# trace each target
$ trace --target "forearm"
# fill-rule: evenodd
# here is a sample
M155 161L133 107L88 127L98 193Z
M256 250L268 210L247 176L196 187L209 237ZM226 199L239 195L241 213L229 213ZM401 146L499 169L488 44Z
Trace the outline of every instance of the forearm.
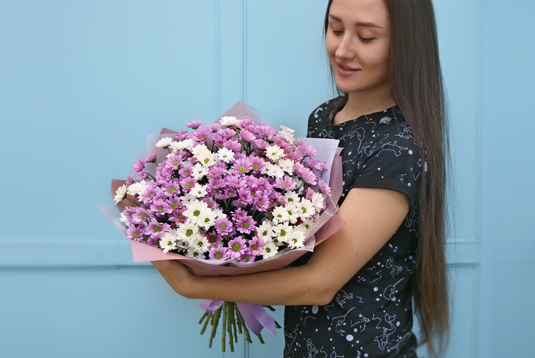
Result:
M185 296L191 298L213 299L234 302L271 305L324 305L331 301L333 295L328 290L317 283L314 272L308 266L300 266L247 275L210 277L206 276L191 276L191 283Z

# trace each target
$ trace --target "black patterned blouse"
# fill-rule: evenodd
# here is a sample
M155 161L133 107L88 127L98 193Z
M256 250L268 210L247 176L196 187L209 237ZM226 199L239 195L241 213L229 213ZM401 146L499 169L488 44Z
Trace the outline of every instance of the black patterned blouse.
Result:
M333 124L334 115L345 106L344 98L340 97L320 105L309 117L308 136L339 139L342 152L344 185L340 205L353 187L389 189L406 194L410 203L410 210L402 225L381 249L335 296L332 302L325 306L285 306L285 343L284 356L295 358L308 357L334 358L367 357L371 358L394 357L416 357L417 339L412 331L413 317L411 297L411 280L417 244L419 193L421 182L421 162L418 148L412 132L398 106L357 118L337 125ZM294 264L303 264L309 259L311 254L307 254Z

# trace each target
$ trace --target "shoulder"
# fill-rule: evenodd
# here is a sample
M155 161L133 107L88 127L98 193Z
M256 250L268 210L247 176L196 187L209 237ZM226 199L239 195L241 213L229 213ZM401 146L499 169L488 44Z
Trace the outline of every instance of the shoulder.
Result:
M355 180L353 186L360 187L391 189L407 195L412 207L418 200L421 181L421 161L419 147L410 126L397 106L386 111L367 117L365 125L366 130L359 153Z
M325 102L321 104L314 109L309 116L308 123L308 136L313 137L322 129L324 129L329 126L332 121L332 119L338 110L343 107L344 97L336 97Z
M363 149L367 156L377 155L384 150L390 150L395 157L399 157L402 155L408 155L407 158L419 157L419 152L418 145L411 128L398 106L395 106L384 111L365 118L366 120L365 126L368 130L366 131L365 138L368 146Z

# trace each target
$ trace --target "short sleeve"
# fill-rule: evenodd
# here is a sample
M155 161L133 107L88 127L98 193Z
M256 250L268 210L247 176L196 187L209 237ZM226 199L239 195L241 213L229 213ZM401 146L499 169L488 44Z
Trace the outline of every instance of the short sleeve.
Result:
M351 188L359 187L364 188L389 189L399 192L407 196L409 200L411 208L418 203L421 183L421 161L418 148L412 136L405 136L405 138L396 132L383 135L384 140L374 146L372 150L368 151L363 151L361 154L359 170L357 171L355 180Z

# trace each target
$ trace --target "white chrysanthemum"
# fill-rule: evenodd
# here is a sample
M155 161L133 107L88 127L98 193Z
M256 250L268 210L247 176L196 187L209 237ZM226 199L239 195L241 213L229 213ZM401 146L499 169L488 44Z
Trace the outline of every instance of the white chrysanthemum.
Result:
M278 165L270 163L266 163L266 164L261 173L268 176L276 178L281 178L284 176L284 172L282 168Z
M304 233L300 230L293 230L287 241L290 248L300 248L304 246L305 237Z
M220 122L221 126L230 126L237 125L241 123L241 120L234 116L224 116L220 118Z
M197 181L199 181L208 174L209 171L208 168L203 165L199 163L198 163L194 165L192 169L193 169L192 173L194 177Z
M283 170L284 171L289 174L293 174L293 167L295 163L296 162L290 159L282 159L280 160L279 160L278 164Z
M301 225L303 229L306 230L310 229L314 224L314 221L310 219L306 219L308 220L303 220L303 223L298 226L301 227Z
M194 143L192 139L186 139L179 142L174 141L170 144L170 148L175 151L178 151L184 149L188 149L188 150L192 147Z
M184 195L180 198L180 200L183 204L187 206L190 203L197 200L197 198L192 195L188 193Z
M196 249L194 250L202 254L208 251L209 251L210 245L208 241L204 236L198 235L191 246L192 247Z
M262 170L261 169L261 174L266 175L273 177L275 175L272 175L272 168L273 164L269 163L266 163L266 164Z
M204 166L208 168L216 163L216 156L214 153L210 152L203 151L195 156L198 161Z
M187 204L186 205L186 209L183 214L187 219L189 222L197 224L200 216L201 216L201 214L209 210L208 205L204 202L202 202L197 200L193 200Z
M115 205L124 199L127 192L127 187L124 183L123 185L119 187L116 191L116 195L115 195L114 199Z
M299 218L300 216L300 208L297 204L293 203L288 203L284 208L286 211L288 215L288 221L293 224L295 224Z
M276 145L271 145L266 148L266 156L271 160L274 162L278 161L280 159L284 156L284 150L278 146Z
M156 147L164 148L164 149L170 146L170 145L173 141L174 140L170 137L166 137L161 139L156 143Z
M262 255L264 259L275 256L277 254L278 250L277 246L272 242L267 242L269 243L265 243L263 250L261 251L261 255Z
M216 221L219 218L227 218L227 216L221 209L217 208L211 210L214 212L214 215Z
M187 251L186 256L192 258L196 258L198 259L203 258L203 255L197 251L194 247L189 247Z
M313 206L312 202L306 199L302 199L300 203L298 204L300 217L304 220L307 219L316 213L315 207Z
M128 224L128 220L130 220L125 216L123 212L121 212L120 217L120 219L119 220L124 223L128 226L131 226Z
M185 241L189 244L191 245L192 242L197 238L199 230L198 226L193 223L187 222L186 223L180 224L177 230L176 229L176 234L179 239Z
M198 225L204 229L204 230L208 230L210 227L214 225L216 218L216 213L212 210L209 208L206 210L201 212L201 213L198 218Z
M288 203L294 203L296 204L300 202L300 198L298 194L294 192L286 192L284 196L284 200Z
M220 148L217 154L218 159L227 162L225 163L229 163L233 160L234 156L234 152L231 150L227 148Z
M317 192L315 193L314 193L311 200L312 204L316 210L318 212L320 212L322 209L323 211L325 201L323 196L321 193Z
M262 239L264 243L265 243L272 240L271 239L274 235L272 226L270 222L266 220L258 227L256 231L258 236Z
M280 179L284 177L284 171L279 165L273 164L271 169L272 175L276 178Z
M171 250L177 249L177 238L178 238L175 231L171 230L164 235L163 235L159 242L160 248L162 248L164 253L168 253Z
M176 241L176 245L177 249L187 250L190 246L187 240L183 240L178 238Z
M290 142L291 143L293 143L295 140L293 133L294 133L294 130L286 126L282 125L280 126L281 130L282 131L278 131L278 136L283 138Z
M287 223L283 223L273 227L274 235L275 233L274 239L278 239L279 243L276 244L280 245L284 243L289 243L288 240L292 237L294 229Z
M202 185L198 183L196 183L193 187L189 193L191 195L195 197L196 198L201 198L207 195L206 186L207 185Z
M273 220L274 224L278 224L282 222L287 221L289 220L289 216L285 208L281 206L279 206L274 209L272 213L273 217Z
M210 151L206 145L204 144L199 144L197 145L191 149L192 154L196 157L201 154L206 153L210 153Z
M141 195L146 192L147 184L145 180L141 180L143 181L136 182L132 184L128 187L127 193L130 195Z

